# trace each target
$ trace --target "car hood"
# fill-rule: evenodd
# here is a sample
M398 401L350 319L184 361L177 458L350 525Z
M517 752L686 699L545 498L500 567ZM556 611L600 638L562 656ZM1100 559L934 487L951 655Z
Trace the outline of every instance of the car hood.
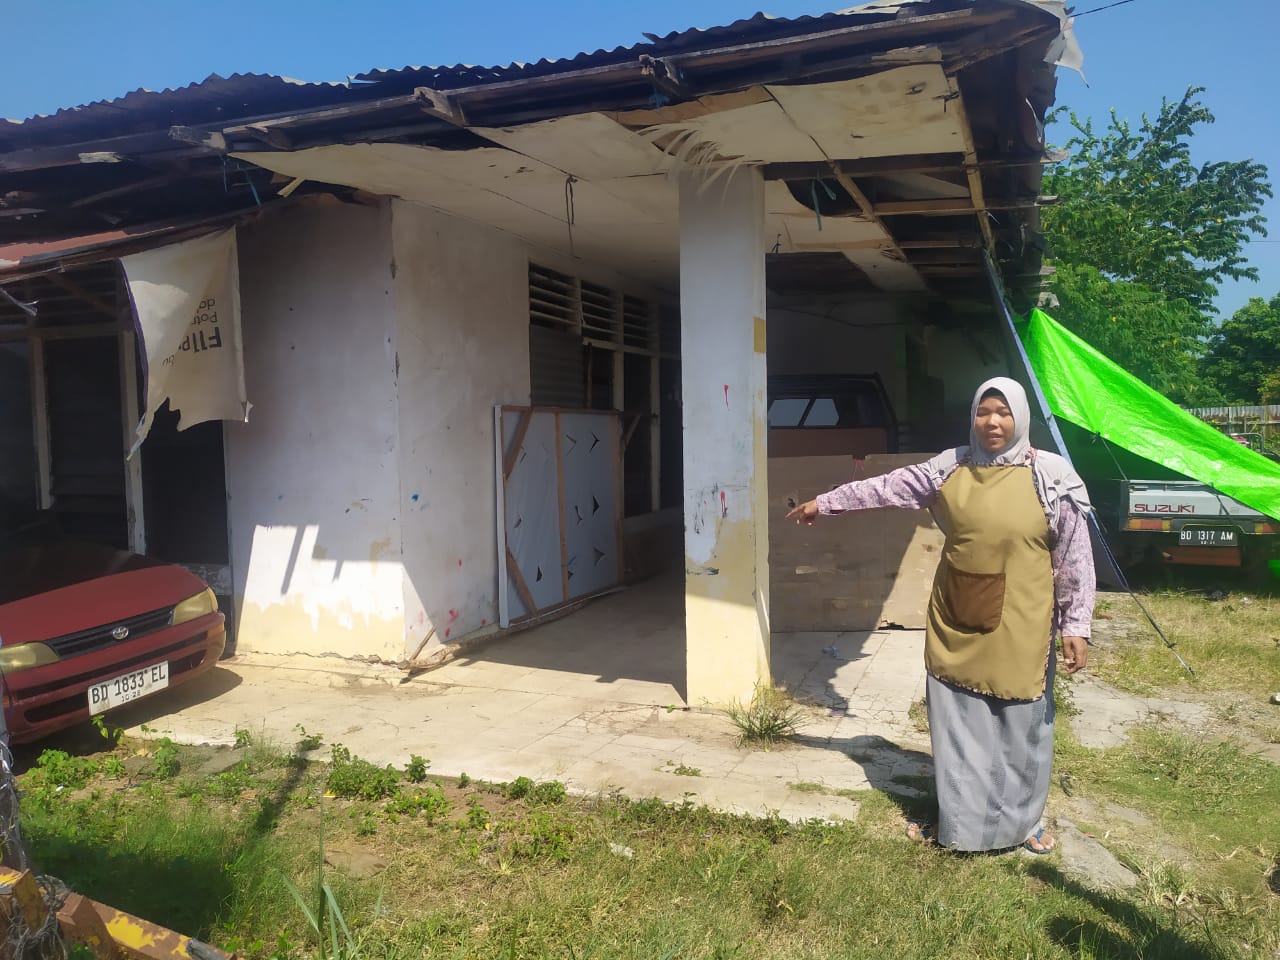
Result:
M50 591L123 572L160 566L161 562L138 555L95 544L72 541L64 541L55 543L0 549L0 606Z
M35 640L46 640L121 621L131 617L172 606L206 588L202 581L185 569L145 557L92 544L63 542L0 551L0 643L7 645Z

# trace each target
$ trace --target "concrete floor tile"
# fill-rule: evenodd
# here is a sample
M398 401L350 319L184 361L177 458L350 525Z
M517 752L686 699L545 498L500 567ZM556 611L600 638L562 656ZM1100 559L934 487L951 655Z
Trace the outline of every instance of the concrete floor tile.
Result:
M563 727L529 743L525 749L534 752L574 759L585 758L615 740L614 736L607 734L595 734L580 730L568 733Z

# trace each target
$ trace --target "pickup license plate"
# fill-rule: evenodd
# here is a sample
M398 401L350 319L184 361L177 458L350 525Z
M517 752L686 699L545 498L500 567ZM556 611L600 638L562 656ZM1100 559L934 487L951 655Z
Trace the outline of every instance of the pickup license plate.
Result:
M168 662L162 662L99 683L89 688L87 695L90 714L94 715L118 707L165 688L169 686Z
M1179 532L1179 544L1183 546L1229 547L1237 547L1240 543L1240 531L1234 527L1183 527Z

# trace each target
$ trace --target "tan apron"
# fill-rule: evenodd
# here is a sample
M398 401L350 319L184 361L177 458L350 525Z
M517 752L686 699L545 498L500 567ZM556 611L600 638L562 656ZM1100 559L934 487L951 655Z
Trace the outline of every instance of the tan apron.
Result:
M940 527L948 533L930 599L925 651L926 668L931 675L960 687L1006 700L1036 700L1044 693L1054 597L1054 586L1048 540L1049 527L1029 467L993 467L961 466L942 484L934 509Z

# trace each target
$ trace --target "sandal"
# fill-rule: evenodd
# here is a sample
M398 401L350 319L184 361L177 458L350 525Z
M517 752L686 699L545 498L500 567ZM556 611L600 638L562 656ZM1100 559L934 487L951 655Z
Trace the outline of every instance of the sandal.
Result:
M1056 840L1050 835L1046 844L1044 827L1040 827L1022 843L1022 847L1034 855L1041 856L1051 853L1056 847Z
M922 821L912 820L907 822L906 835L909 840L928 845L936 843L936 832L934 827Z

